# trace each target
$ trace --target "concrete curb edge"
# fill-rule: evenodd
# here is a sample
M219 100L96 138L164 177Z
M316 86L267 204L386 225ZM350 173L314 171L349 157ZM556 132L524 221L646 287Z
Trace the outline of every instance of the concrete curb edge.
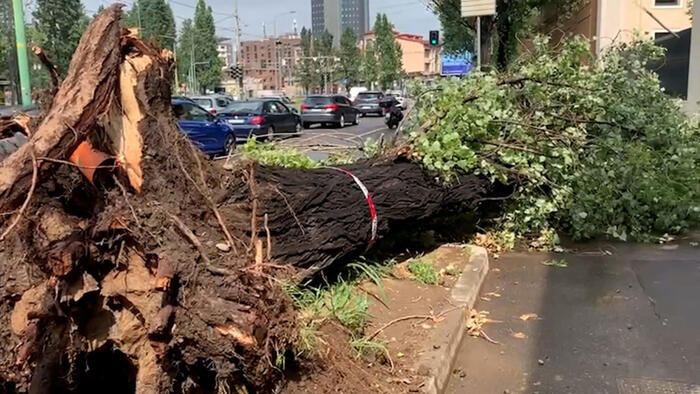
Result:
M449 381L455 357L466 331L466 316L469 309L473 308L481 288L489 269L489 259L487 250L481 247L466 245L469 250L469 261L451 292L450 296L452 303L459 307L446 315L440 331L447 336L440 342L444 343L436 349L432 349L425 354L425 358L421 363L420 369L427 371L427 377L422 386L422 392L428 394L439 394L443 393Z

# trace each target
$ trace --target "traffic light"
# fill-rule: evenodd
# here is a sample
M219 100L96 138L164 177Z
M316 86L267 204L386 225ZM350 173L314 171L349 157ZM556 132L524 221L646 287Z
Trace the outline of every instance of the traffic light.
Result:
M429 36L430 45L433 46L438 46L439 44L439 31L435 30L431 30L433 31L430 31Z

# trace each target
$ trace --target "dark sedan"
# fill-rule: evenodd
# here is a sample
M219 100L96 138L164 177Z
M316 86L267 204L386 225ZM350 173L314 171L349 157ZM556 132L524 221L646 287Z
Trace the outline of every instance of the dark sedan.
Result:
M302 121L298 114L278 100L253 100L249 101L236 102L227 108L227 112L219 114L219 118L224 119L233 130L238 143L244 142L252 137L256 137L272 138L276 134L300 134L302 130Z
M357 108L363 115L374 114L381 116L384 116L385 112L383 107L379 103L385 99L385 95L381 92L360 92L354 102L355 108Z
M349 99L341 95L323 96L308 96L305 100L301 107L301 116L304 128L308 128L317 123L322 125L331 124L341 128L350 123L355 125L359 124L360 112L355 109Z

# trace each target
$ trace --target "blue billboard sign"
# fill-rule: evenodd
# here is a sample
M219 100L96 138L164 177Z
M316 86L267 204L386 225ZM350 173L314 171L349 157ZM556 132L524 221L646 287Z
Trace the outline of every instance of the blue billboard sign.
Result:
M444 54L442 57L442 75L447 76L463 76L469 73L473 68L472 60L472 56L469 52L465 54L460 54L456 55L452 54Z

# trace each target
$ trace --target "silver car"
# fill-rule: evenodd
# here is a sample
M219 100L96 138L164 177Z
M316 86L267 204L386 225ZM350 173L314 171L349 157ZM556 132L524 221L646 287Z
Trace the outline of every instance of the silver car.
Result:
M234 102L230 97L222 95L209 95L205 96L194 96L190 97L190 99L213 115L217 115L219 113L226 112L227 110Z

